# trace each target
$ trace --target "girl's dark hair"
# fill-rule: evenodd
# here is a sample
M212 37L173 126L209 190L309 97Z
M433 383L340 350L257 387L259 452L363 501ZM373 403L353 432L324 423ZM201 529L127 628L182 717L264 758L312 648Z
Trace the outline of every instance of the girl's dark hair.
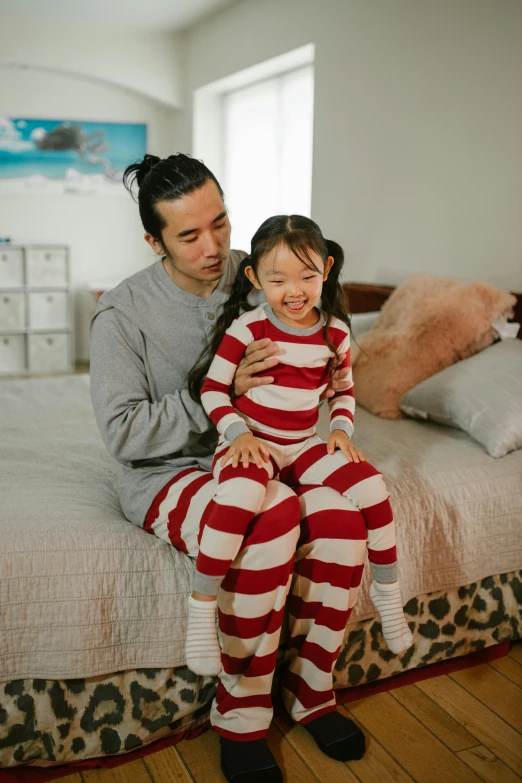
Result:
M191 397L200 402L201 388L213 358L229 326L241 313L255 309L256 305L249 304L248 297L253 287L245 273L246 267L251 266L256 276L261 259L278 245L286 245L306 267L322 274L323 270L318 268L312 257L312 253L319 255L325 264L329 256L333 256L334 262L322 289L321 309L325 317L323 336L330 349L337 355L336 349L329 338L329 328L334 317L338 318L350 327L347 299L339 282L339 277L344 261L343 249L335 242L324 238L318 225L309 218L298 215L279 215L267 219L260 227L252 238L250 255L244 258L238 269L231 293L216 324L212 340L190 372L188 378L188 386Z
M162 231L166 224L156 208L156 204L161 201L176 200L201 188L209 180L213 180L223 198L223 192L216 178L203 162L183 153L177 153L165 159L152 155L146 154L141 162L133 163L126 168L123 177L124 186L134 198L132 187L136 182L139 189L137 198L142 224L148 234L161 241Z

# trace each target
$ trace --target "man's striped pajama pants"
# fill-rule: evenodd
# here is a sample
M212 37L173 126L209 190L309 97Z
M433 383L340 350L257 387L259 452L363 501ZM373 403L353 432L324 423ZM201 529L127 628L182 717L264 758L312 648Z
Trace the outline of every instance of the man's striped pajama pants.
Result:
M195 590L218 597L218 620L223 669L211 713L212 728L220 735L244 742L265 737L272 718L271 690L285 606L288 612L289 630L282 683L284 704L294 720L302 724L336 709L332 673L361 581L367 544L372 571L382 569L382 582L396 561L395 534L392 512L382 475L367 462L349 462L339 450L328 456L325 443L316 437L287 447L264 440L272 456L264 468L219 466L228 444L221 441L214 458L213 475L201 469L186 469L171 480L157 496L146 517L144 528L197 560Z

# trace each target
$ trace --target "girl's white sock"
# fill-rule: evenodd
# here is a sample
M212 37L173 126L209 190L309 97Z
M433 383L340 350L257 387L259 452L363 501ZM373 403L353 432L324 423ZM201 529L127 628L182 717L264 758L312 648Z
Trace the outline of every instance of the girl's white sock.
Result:
M187 633L185 651L187 667L197 675L212 676L218 675L222 668L221 657L221 651L217 637L216 622L216 616L217 600L209 601L201 601L189 596L188 603L189 608Z
M383 635L387 645L391 652L398 654L408 649L413 643L412 635L405 618L402 606L399 583L384 584L373 581L370 587L370 597L380 616Z

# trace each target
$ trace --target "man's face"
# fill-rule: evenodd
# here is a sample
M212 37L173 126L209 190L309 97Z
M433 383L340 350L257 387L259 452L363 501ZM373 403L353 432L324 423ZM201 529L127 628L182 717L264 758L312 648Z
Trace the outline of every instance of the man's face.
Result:
M224 273L228 262L230 249L230 224L223 200L216 185L212 180L208 180L201 188L177 200L157 202L156 208L164 220L165 224L160 241L148 234L144 237L158 255L167 254L171 275L176 283L186 290L197 292L200 287L211 287L217 283Z

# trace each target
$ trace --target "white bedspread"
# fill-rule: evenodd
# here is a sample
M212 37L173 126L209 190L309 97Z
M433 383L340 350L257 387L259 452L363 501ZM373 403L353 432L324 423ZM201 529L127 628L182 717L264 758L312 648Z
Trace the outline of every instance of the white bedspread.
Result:
M22 678L76 678L142 667L169 667L183 664L186 598L193 578L193 562L169 546L124 520L112 487L114 464L102 445L91 410L87 376L66 376L52 379L8 380L0 382L0 681ZM380 420L360 408L356 416L356 443L386 476L397 521L400 569L404 600L437 589L463 585L484 577L522 567L522 449L496 461L463 433L425 422ZM367 597L368 572L352 622L375 614Z

